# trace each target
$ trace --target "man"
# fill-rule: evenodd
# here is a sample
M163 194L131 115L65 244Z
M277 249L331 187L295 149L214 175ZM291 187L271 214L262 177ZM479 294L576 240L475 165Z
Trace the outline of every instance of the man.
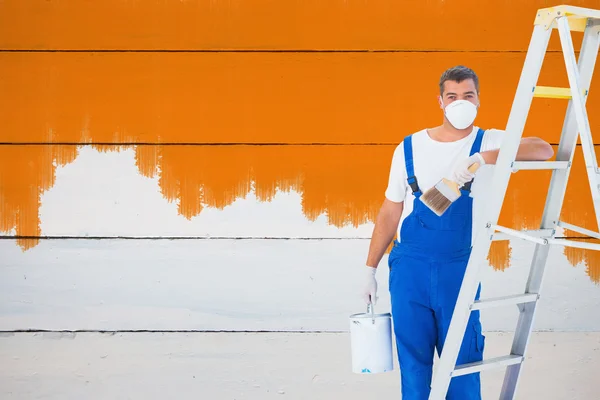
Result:
M372 236L365 270L364 295L366 302L375 304L377 291L376 268L396 233L397 237L388 260L391 303L398 357L400 364L403 400L421 400L429 397L435 347L441 353L468 260L478 224L473 222L473 209L478 200L477 192L478 180L467 168L475 162L483 167L475 173L483 181L489 181L489 166L495 164L504 132L497 130L484 131L473 125L479 106L479 83L477 75L470 69L463 66L457 66L443 72L439 84L440 94L438 100L443 113L443 125L417 132L405 138L394 151L385 199L378 215ZM437 216L420 201L420 196L444 177L453 180L461 186L461 197L453 203L442 216ZM483 360L484 338L482 333L478 310L471 314L456 364ZM479 373L453 378L449 388L447 400L481 399ZM517 160L547 160L553 156L553 148L540 138L523 138L517 154Z

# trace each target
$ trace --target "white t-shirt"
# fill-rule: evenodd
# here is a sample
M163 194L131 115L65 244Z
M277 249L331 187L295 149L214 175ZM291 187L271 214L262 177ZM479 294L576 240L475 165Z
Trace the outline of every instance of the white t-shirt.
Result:
M420 131L412 135L412 143L414 174L417 179L419 187L422 193L435 185L443 178L451 178L456 164L469 156L479 128L474 127L472 132L465 138L452 142L440 142L431 138L426 129ZM400 228L405 218L412 212L414 196L407 180L407 173L405 163L404 142L401 142L394 151L390 171L388 185L385 194L386 198L394 202L404 202L404 206L398 229L398 240L400 241ZM484 193L489 187L493 171L493 165L484 165L477 172L471 188L471 197L473 197L473 230L472 239L476 236L476 229L480 224L478 217L483 209L483 204L477 201L479 193ZM489 129L485 131L481 145L480 152L496 149L500 148L505 132L501 130Z

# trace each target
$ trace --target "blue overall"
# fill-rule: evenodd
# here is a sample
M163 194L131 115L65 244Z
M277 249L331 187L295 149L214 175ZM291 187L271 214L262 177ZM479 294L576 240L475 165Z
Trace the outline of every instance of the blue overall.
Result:
M471 250L473 198L469 196L472 181L461 188L461 195L440 218L420 201L421 192L413 168L412 139L409 135L404 141L404 148L408 181L415 197L413 211L404 219L400 233L400 241L395 241L388 260L390 270L389 283L394 329L401 374L402 400L427 400L429 396L435 347L441 353ZM479 311L472 311L470 317L456 365L482 360L485 338L482 334ZM476 373L452 378L447 396L447 400L480 400L480 374ZM485 131L479 130L471 149L471 155L479 151ZM480 286L476 294L479 299Z

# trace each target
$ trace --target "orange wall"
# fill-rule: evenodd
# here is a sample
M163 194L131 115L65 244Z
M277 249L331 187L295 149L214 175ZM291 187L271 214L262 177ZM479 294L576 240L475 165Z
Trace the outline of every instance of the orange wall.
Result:
M253 181L260 199L269 200L275 190L297 190L303 194L303 209L308 219L326 212L331 223L337 226L373 221L383 196L393 146L409 133L439 123L441 115L436 103L437 81L444 68L460 63L474 68L482 81L482 107L478 122L482 127L505 127L537 8L553 5L545 1L502 2L482 1L475 8L471 2L417 1L228 1L138 2L111 0L100 2L30 1L0 0L0 48L25 50L0 53L0 145L0 230L7 232L16 228L19 235L39 237L39 194L54 185L55 160L58 164L72 162L77 155L76 143L98 143L102 149L120 149L111 145L145 143L136 148L138 167L142 175L162 174L161 187L164 197L181 199L180 213L190 218L202 211L201 203L220 208L247 194ZM533 229L539 222L549 175L525 172L514 175L501 219L506 225ZM581 157L578 153L563 217L567 221L597 230ZM566 105L564 101L535 99L524 135L537 135L557 144ZM567 85L561 53L549 53L539 83L543 85ZM569 249L566 253L571 263L586 261L592 279L600 281L597 253ZM412 50L405 52L194 52L214 49L321 50ZM600 130L600 108L599 83L595 78L588 102L592 131ZM490 258L497 269L509 266L510 247L495 243ZM166 143L264 143L270 146L162 146ZM194 50L186 52L75 52L26 50ZM600 8L600 1L574 1L569 4ZM23 249L35 245L37 239L22 239ZM17 143L56 143L52 145L13 146ZM507 20L516 25L509 30L504 24ZM186 191L177 185L186 180ZM581 35L574 34L576 46Z

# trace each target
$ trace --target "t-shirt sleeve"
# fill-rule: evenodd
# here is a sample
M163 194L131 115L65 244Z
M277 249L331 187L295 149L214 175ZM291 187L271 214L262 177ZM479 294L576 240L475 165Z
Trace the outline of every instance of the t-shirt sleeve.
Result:
M486 130L484 138L482 142L481 149L482 152L485 151L495 150L500 148L503 140L506 136L506 132L503 130L494 129Z
M404 153L403 146L402 142L395 150L392 159L389 175L388 185L384 195L390 201L399 203L404 201L408 187L406 174Z

